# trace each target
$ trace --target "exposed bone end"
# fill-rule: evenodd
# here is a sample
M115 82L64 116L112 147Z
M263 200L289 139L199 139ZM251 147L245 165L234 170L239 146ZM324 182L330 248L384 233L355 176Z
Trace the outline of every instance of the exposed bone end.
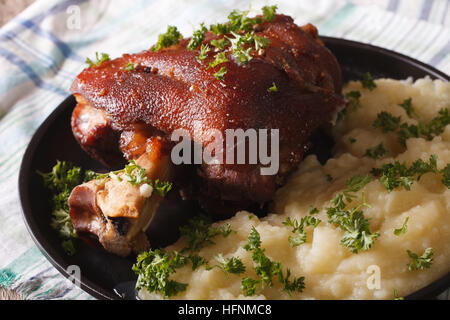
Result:
M151 247L145 233L162 199L163 198L153 191L150 196L141 193L141 185L133 185L124 178L122 174L118 174L120 180L110 178L93 180L78 186L74 188L69 198L70 216L75 229L79 233L88 233L96 236L106 250L120 256L127 256L132 253L138 253ZM136 164L146 169L146 176L151 180L159 179L164 182L170 179L170 160L168 155L163 154L159 139L151 139L147 151L136 160Z

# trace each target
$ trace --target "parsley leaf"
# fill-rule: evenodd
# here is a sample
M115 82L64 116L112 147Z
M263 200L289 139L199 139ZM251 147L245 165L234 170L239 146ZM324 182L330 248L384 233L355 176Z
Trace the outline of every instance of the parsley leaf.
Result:
M264 6L262 9L263 15L265 20L267 21L271 21L275 18L275 14L277 9L277 6L275 5L271 6Z
M86 58L85 63L86 63L90 66L88 67L96 67L100 66L103 62L111 60L109 55L105 53L101 53L100 57L98 52L95 53L96 57L96 61L95 62L89 58Z
M277 86L276 86L275 82L273 82L271 88L270 86L268 90L271 92L277 92L278 90Z
M222 254L219 254L214 257L217 262L219 263L218 267L220 267L225 273L240 274L245 272L245 267L243 263L239 258L233 257L227 259L226 260Z
M368 72L367 71L364 75L364 79L362 80L362 84L363 88L366 88L372 91L377 87L373 79L371 74Z
M311 216L306 216L301 218L299 223L296 218L292 220L288 216L283 223L284 226L292 227L292 232L297 234L294 236L289 236L288 240L291 247L297 246L306 242L306 233L304 229L309 226L317 227L320 224L321 220L315 217Z
M263 289L265 285L272 287L273 285L273 277L276 276L278 280L284 287L283 289L289 293L297 291L300 292L304 289L304 277L294 278L293 281L289 281L290 271L288 268L285 276L282 269L282 263L270 260L265 254L265 249L261 249L261 242L259 233L253 225L249 235L247 244L243 247L246 251L252 251L252 259L254 263L254 270L259 279L244 278L241 283L241 288L245 296L255 295L258 285Z
M146 288L150 292L157 292L162 294L164 298L168 298L177 295L178 293L186 290L187 284L182 283L169 279L170 275L176 272L176 269L181 267L187 264L187 258L175 252L166 252L161 249L150 250L142 252L137 258L137 262L133 265L132 269L138 276L136 285L136 289Z
M52 193L51 204L52 212L51 227L58 232L59 236L63 239L62 244L65 251L68 255L73 255L75 251L73 242L72 241L77 238L77 235L69 215L69 210L68 199L73 188L82 183L83 181L83 173L80 167L78 167L69 162L57 160L57 164L53 167L51 172L45 173L38 171L37 172L43 179L45 187Z
M378 114L376 119L372 125L376 128L381 128L383 133L387 133L388 132L397 130L399 127L401 119L401 117L395 117L391 114L387 112L383 111Z
M158 40L156 44L152 46L151 51L158 51L162 49L179 43L179 39L183 37L182 36L180 32L178 31L177 27L168 25L166 32L158 36Z
M431 155L428 163L421 159L415 160L409 168L405 162L401 163L397 160L392 163L383 164L381 168L374 168L370 171L372 175L379 178L380 183L384 186L388 193L401 186L403 186L408 192L415 179L420 180L421 176L427 173L436 173L445 172L445 169L440 172L437 168L437 160L435 155ZM445 176L443 182L445 185Z
M383 157L383 156L387 154L387 149L385 148L383 143L381 143L376 146L368 149L367 149L364 155L365 156L370 157L374 159L378 159Z
M214 73L214 77L219 80L223 80L225 76L226 72L227 72L225 67L221 67L218 71Z
M341 244L349 248L353 254L370 249L373 244L375 239L379 237L379 233L372 234L370 231L369 219L365 218L361 208L364 207L371 207L367 202L366 204L364 193L362 195L362 204L359 205L351 209L346 209L349 203L356 197L354 193L360 190L371 181L370 176L357 175L347 180L347 189L342 192L337 194L334 199L331 200L331 206L326 209L329 223L337 225L344 233L341 239Z
M407 252L409 256L413 261L408 264L407 263L408 269L409 271L418 270L423 270L431 267L431 266L433 262L433 255L434 253L433 248L426 248L424 252L420 257L418 255L414 253L409 250L407 250Z
M409 117L413 117L414 116L418 117L418 116L414 109L412 105L412 98L408 98L403 101L404 102L398 105L403 108Z
M198 46L201 45L205 37L206 32L208 31L203 22L200 25L200 29L194 31L193 35L187 46L188 51L189 50L193 50L197 49Z
M409 217L406 217L405 221L403 223L402 227L398 229L394 229L394 235L398 236L402 234L405 234L408 230L407 224L409 219Z
M200 51L199 55L197 59L199 60L203 60L207 57L207 53L212 49L206 44L207 45L201 44Z
M189 220L187 224L181 227L180 228L180 233L185 239L186 243L186 247L181 251L183 252L188 251L192 252L197 251L203 247L209 245L214 244L212 239L218 235L223 235L221 236L226 237L235 232L231 228L230 224L226 224L222 226L218 227L211 227L212 222L210 218L205 215L201 214Z

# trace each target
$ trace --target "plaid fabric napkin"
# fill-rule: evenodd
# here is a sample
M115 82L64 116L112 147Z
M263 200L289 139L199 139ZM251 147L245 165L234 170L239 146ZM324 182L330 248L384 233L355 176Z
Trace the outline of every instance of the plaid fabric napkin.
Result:
M293 16L298 24L310 22L318 27L320 34L356 40L392 49L420 60L450 74L450 0L389 0L369 1L365 0L343 1L320 0L310 1L257 1L245 2L241 0L226 1L194 0L181 2L177 0L154 1L102 0L95 1L57 0L45 1L36 2L0 30L0 222L0 286L14 289L28 299L93 299L58 273L37 249L27 232L21 216L17 186L19 166L26 147L36 129L56 106L69 94L68 89L73 79L84 67L85 56L93 57L96 51L109 53L113 58L125 52L136 52L149 47L155 42L159 33L164 32L168 24L176 25L183 34L191 34L194 27L203 21L207 24L217 21L224 21L232 8L260 10L263 5L277 4L280 12ZM440 297L448 298L448 291Z

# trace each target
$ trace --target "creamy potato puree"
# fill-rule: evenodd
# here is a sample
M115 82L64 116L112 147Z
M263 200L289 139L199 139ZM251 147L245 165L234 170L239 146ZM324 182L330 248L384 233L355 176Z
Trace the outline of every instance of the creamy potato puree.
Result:
M271 212L267 217L260 219L248 212L238 212L235 217L221 223L230 223L235 233L225 238L220 235L214 239L215 243L200 250L199 254L207 259L210 265L218 264L213 257L220 252L227 258L233 256L241 258L246 267L246 273L242 275L227 274L217 267L207 272L203 266L193 272L190 264L178 270L170 279L189 284L187 290L172 298L179 299L393 299L395 288L400 296L405 296L417 290L450 271L450 191L441 182L442 176L431 173L426 174L407 191L401 187L389 194L376 178L358 193L358 198L349 205L353 207L360 204L361 192L365 192L366 200L372 207L363 209L365 217L370 218L370 231L381 233L371 249L354 254L339 243L344 231L328 223L325 209L336 194L344 190L346 180L357 174L369 174L371 169L395 160L406 161L408 165L419 158L428 162L430 155L437 155L438 169L442 169L450 160L450 126L446 126L446 132L430 141L421 138L407 139L406 148L399 144L395 133L384 133L371 125L380 111L387 111L411 123L418 122L409 118L399 104L411 97L413 106L422 121L428 121L437 116L440 108L450 108L450 83L435 81L426 78L415 81L375 80L377 87L372 91L363 88L359 82L350 82L343 92L358 90L362 95L360 99L362 107L348 113L345 119L338 122L333 131L336 144L333 157L323 167L314 156L308 156L301 164L297 172L292 175L286 185L277 192ZM293 276L304 276L306 287L302 293L295 293L289 296L274 277L274 288L267 287L252 297L245 297L241 290L241 277L255 277L251 253L243 249L252 226L256 227L261 236L262 246L270 259L282 262L284 270L289 267ZM319 209L321 213L314 215L323 221L316 228L307 227L307 242L293 248L289 246L288 237L292 234L291 229L281 223L289 217L299 220L308 214L311 205ZM434 249L434 261L430 269L409 272L407 264L413 260L407 255L408 250L421 255L428 246ZM375 146L381 142L386 146L388 153L384 158L376 160L363 156L367 148ZM367 285L368 280L373 274L369 266L378 266L380 273L380 289L370 289ZM408 232L399 236L393 234L394 229L401 227L408 216ZM181 238L177 243L165 249L180 251L186 244ZM161 296L142 290L141 298L155 299ZM329 182L326 175L331 175L333 179ZM357 139L352 144L350 138Z

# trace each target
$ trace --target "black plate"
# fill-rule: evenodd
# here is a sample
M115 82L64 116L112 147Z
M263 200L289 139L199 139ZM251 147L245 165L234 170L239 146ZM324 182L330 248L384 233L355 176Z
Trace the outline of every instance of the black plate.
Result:
M36 244L49 261L65 276L70 276L66 270L69 265L78 265L81 270L81 288L98 299L121 299L117 292L122 292L131 287L136 278L131 269L134 259L124 259L108 253L100 248L79 241L76 255L70 257L65 254L60 245L61 241L50 227L50 210L47 199L47 194L43 187L41 177L36 174L36 170L49 171L57 159L71 161L87 169L102 170L101 165L87 156L80 148L72 135L70 127L70 117L76 101L71 95L59 105L37 130L26 150L21 166L19 178L19 193L26 225ZM376 78L383 77L402 79L410 76L415 79L429 76L434 79L450 80L450 77L435 69L418 61L392 51L369 45L341 39L322 37L327 46L336 56L340 63L345 81L362 79L364 73L369 72ZM151 225L151 242L155 245L165 245L176 240L178 226L187 219L185 212L190 210L165 202L160 208L157 215ZM450 286L450 273L426 287L412 294L408 298L416 299L432 298Z

